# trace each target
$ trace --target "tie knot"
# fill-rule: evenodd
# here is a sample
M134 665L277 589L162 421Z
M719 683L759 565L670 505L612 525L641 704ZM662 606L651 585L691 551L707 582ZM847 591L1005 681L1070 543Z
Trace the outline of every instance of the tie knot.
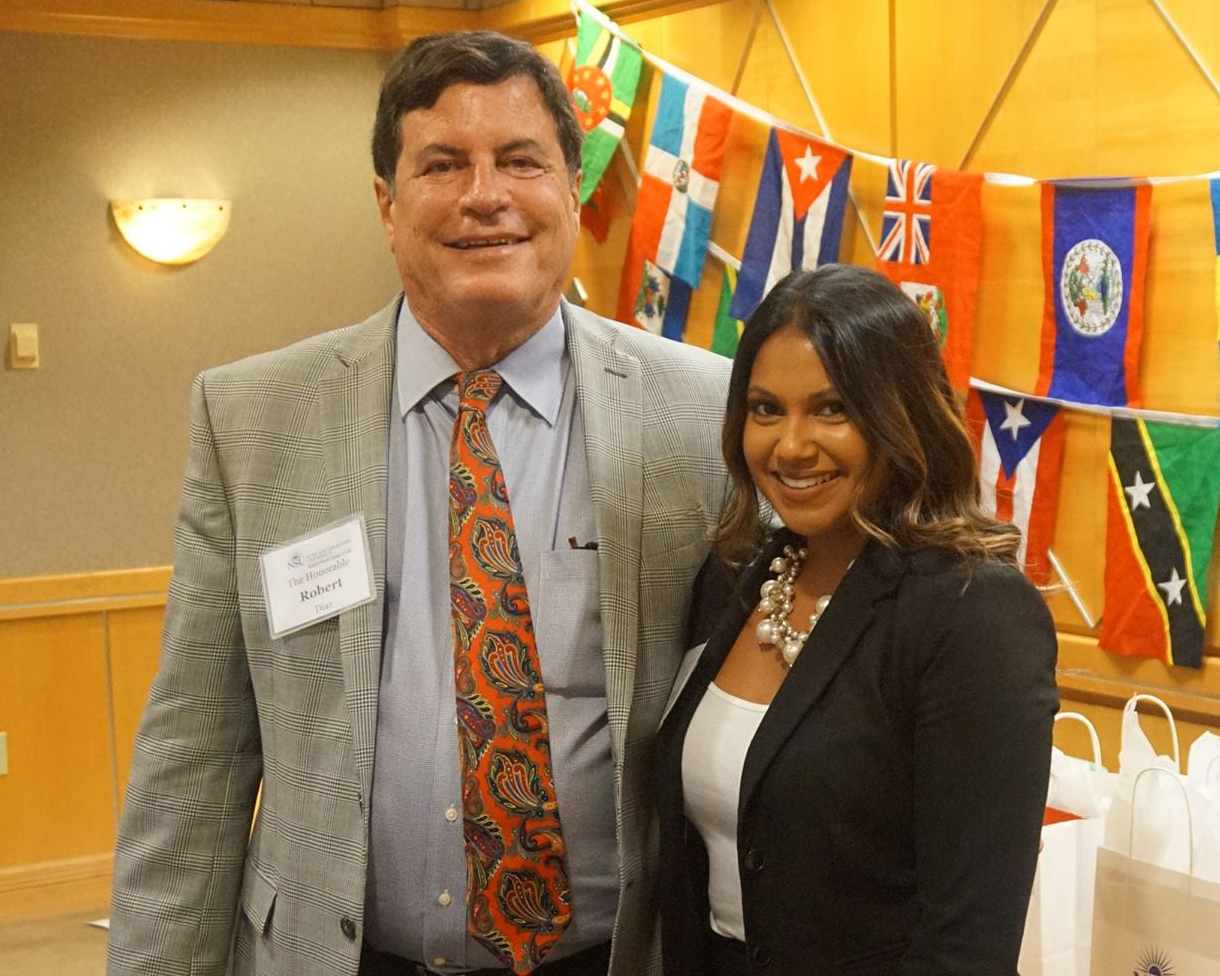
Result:
M460 397L460 407L470 407L484 412L488 405L498 392L502 384L502 376L493 370L481 369L458 375L456 379Z

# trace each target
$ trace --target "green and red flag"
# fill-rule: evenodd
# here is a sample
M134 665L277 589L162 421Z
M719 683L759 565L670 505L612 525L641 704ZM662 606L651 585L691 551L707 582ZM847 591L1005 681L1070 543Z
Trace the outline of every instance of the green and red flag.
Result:
M1104 609L1099 637L1100 647L1119 655L1160 658L1173 665L1202 666L1208 571L1220 497L1220 430L1115 418L1112 422L1108 486Z
M743 324L731 316L730 309L736 286L736 271L727 263L724 267L720 296L715 318L710 346L710 351L732 359L735 355Z
M585 134L582 150L582 179L581 202L586 203L599 183L621 139L635 97L642 65L640 49L610 30L602 21L582 10L579 15L575 59L568 81L577 117Z

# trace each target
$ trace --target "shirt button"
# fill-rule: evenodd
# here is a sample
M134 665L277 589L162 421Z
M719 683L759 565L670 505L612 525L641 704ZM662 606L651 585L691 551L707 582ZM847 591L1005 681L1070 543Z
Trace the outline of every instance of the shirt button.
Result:
M441 892L438 898L438 904L443 907L447 907L451 904L452 898L450 893L447 889Z
M456 821L458 817L458 812L454 806L450 806L445 812L445 819L451 823Z
M356 935L356 926L352 919L343 916L340 921L340 927L342 932L349 940L353 940Z

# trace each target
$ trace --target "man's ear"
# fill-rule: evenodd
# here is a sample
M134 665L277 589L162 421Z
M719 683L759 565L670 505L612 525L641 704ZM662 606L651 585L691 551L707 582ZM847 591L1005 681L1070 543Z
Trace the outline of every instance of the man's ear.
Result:
M381 176L374 176L373 184L379 215L392 250L394 229L393 214L394 198L389 185Z
M579 222L579 218L581 206L581 188L583 176L583 170L578 170L572 181L572 187L574 210L577 221Z

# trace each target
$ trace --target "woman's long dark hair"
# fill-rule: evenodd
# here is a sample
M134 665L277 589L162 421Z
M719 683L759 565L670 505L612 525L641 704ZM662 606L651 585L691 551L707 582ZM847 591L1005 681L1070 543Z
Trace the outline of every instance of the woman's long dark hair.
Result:
M995 520L981 510L975 456L941 361L937 340L921 310L898 287L878 272L861 267L834 264L789 274L774 287L747 322L739 344L730 381L722 448L733 486L715 538L723 555L736 562L755 549L766 533L743 450L743 434L747 416L747 391L756 357L765 340L782 328L793 326L810 340L845 407L846 414L868 443L873 465L881 467L880 490L867 502L857 490L849 515L863 533L898 549L937 548L973 558L994 558L1016 565L1020 534L1012 525Z

